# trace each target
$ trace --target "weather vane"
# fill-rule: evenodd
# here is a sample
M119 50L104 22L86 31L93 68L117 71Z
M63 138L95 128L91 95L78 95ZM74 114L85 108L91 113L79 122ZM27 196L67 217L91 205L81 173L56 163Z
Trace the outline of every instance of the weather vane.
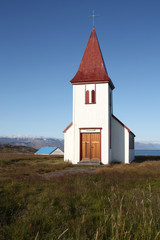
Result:
M93 28L94 26L94 18L97 16L101 16L99 15L95 15L94 12L94 8L93 10L93 14L90 16L88 17L93 17Z

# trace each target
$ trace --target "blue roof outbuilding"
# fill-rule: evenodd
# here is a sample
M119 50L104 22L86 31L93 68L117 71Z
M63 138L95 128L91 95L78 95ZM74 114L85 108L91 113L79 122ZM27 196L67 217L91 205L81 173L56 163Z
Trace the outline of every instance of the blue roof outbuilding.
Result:
M41 154L48 155L55 151L57 148L58 147L44 147L40 148L37 152L34 153L37 154Z

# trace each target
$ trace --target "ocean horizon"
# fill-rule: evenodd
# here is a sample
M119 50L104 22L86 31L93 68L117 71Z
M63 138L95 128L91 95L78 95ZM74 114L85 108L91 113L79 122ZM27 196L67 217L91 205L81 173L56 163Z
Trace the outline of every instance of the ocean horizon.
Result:
M160 156L160 150L135 150L135 155L145 155L148 156L146 155L151 156Z

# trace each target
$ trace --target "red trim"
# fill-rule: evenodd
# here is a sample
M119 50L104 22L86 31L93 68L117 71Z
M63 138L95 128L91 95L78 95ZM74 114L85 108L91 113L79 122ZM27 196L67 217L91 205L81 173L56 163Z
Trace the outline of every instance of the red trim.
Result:
M90 105L95 104L97 103L95 103L87 103L87 105L92 104Z
M130 131L130 129L126 126L124 124L124 126L128 131L129 133Z
M125 125L117 118L112 114L112 117L116 120L124 127L129 131L127 132L130 132L135 136L133 132L131 132L131 130Z
M89 104L89 91L88 89L85 93L85 99L86 97L85 102L87 104Z
M92 100L91 98L92 101L92 104L95 103L95 90L92 90L91 93Z
M72 126L73 122L72 122L64 129L63 133L64 133Z

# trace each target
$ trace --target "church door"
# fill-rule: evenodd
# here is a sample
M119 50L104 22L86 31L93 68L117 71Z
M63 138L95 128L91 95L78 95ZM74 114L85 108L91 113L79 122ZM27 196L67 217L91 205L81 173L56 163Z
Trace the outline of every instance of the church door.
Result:
M81 133L81 160L99 160L100 162L100 133Z

